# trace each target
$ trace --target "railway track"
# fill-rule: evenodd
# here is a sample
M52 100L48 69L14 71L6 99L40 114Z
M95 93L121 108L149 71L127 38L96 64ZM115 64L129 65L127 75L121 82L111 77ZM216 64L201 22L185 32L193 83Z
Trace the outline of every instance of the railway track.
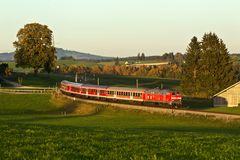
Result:
M61 96L62 96L72 100L95 104L105 105L113 107L127 109L131 109L145 111L151 113L155 113L168 114L176 116L178 115L183 116L191 115L192 116L199 116L204 117L210 119L218 119L226 121L240 121L240 115L230 114L213 112L203 111L189 110L170 108L157 107L147 106L138 105L126 104L118 103L102 101L89 99L78 98L65 95L61 93L60 92Z

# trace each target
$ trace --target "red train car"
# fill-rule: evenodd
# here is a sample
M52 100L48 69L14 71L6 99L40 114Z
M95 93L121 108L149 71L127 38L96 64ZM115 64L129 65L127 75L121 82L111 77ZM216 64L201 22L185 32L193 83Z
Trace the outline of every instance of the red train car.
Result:
M173 105L177 105L181 104L182 98L182 96L177 92L171 91L171 90L149 89L125 88L127 87L112 87L106 86L77 83L67 81L63 81L62 80L60 89L63 93L67 93L73 95L79 96L92 97L108 99L115 100L136 101L144 102L163 103Z

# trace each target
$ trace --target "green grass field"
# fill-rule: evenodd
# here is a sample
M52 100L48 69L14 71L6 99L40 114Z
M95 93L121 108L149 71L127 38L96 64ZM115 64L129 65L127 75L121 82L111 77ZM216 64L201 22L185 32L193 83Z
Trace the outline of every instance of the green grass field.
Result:
M226 107L213 107L205 109L204 108L205 111L216 112L224 113L235 114L240 114L240 107L228 107L224 106Z
M74 76L72 75L54 74L40 73L38 75L30 74L32 73L27 74L21 73L16 73L14 74L8 78L9 80L14 82L18 82L18 78L21 77L22 79L22 85L26 86L43 87L54 87L58 84L63 80L75 81L74 80Z
M99 106L75 102L58 98L48 95L14 95L0 94L0 140L0 159L137 159L217 159L239 159L240 155L240 124L237 122L226 122L214 120L208 120L202 117L175 117L170 115L152 114L139 111L109 108L105 106Z
M167 79L155 78L147 78L141 77L127 76L109 75L103 75L99 74L101 75L96 75L97 78L98 76L100 80L100 84L105 85L111 86L136 87L136 79L138 79L139 87L140 88L152 88L161 87L161 83L162 83L164 88L175 88L179 87L180 83L180 81L178 80Z
M100 81L100 85L114 86L129 87L136 87L136 79L138 79L139 84L139 88L152 88L161 87L161 83L162 83L164 88L178 88L180 84L179 80L164 79L156 78L148 78L136 77L128 76L108 75L103 75L99 74L101 75L95 75L95 79L93 75L87 75L87 79L92 79L86 83L97 84L97 79L98 77ZM57 83L58 84L63 80L65 80L74 81L75 75L52 74L42 73L41 73L37 75L31 74L16 73L7 79L16 82L18 81L18 77L19 77L23 78L22 85L26 86L47 87L55 87ZM81 76L80 74L79 77Z

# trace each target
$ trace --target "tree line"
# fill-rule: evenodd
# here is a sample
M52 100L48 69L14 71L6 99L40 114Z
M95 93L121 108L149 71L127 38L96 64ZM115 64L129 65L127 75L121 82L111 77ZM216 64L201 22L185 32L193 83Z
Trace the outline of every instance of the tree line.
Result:
M122 75L129 76L156 77L176 79L180 79L181 77L181 67L175 64L168 64L170 65L154 66L154 67L138 66L140 67L121 65L112 65L114 66L106 65L103 66L97 65L89 67L81 65L74 65L66 66L62 65L56 72L66 74L84 73L97 74L103 74Z

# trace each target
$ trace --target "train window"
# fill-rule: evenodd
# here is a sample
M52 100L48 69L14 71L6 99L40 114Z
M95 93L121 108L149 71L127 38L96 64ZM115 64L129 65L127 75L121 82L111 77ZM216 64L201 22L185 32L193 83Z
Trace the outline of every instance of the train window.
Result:
M104 90L100 90L100 94L105 94L106 92Z
M108 91L108 94L113 95L114 95L114 91Z
M79 92L80 89L76 87L71 87L71 90L75 92Z

